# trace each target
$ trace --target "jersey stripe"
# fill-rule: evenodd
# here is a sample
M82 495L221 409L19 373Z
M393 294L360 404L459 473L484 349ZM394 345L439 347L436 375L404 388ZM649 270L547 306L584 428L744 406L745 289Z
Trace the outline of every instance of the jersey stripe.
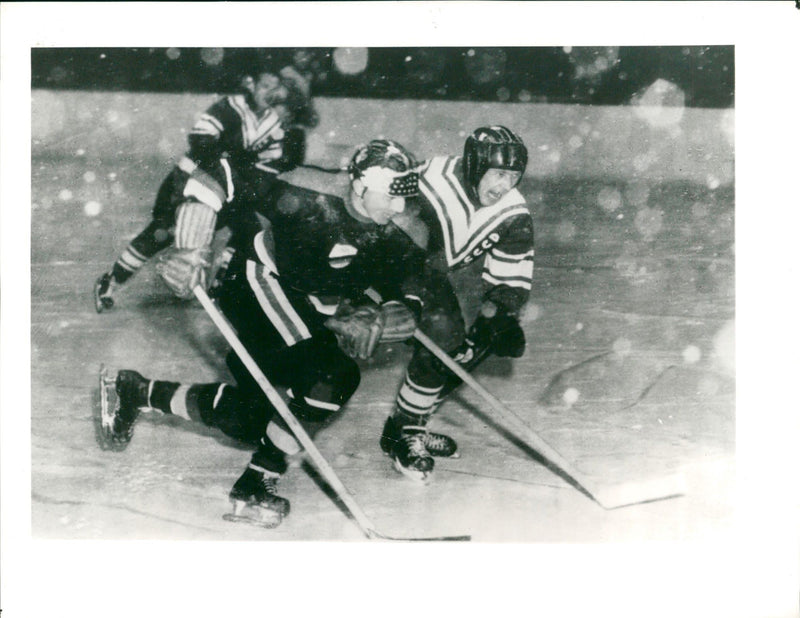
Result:
M505 285L530 290L532 285L533 263L533 250L517 256L513 256L494 249L486 256L483 267L482 278L493 285Z
M523 198L517 189L513 189L494 205L475 209L454 171L460 157L435 157L426 165L421 177L420 190L434 209L442 229L446 258L450 267L456 265L473 252L477 246L485 240L489 234L508 218L522 214L529 214Z
M275 111L268 108L260 118L255 115L244 99L243 95L235 95L228 98L231 108L239 114L241 120L243 144L245 149L258 151L268 147L269 143L266 139L271 133L274 140L282 140L283 134L279 117ZM260 148L260 142L264 142Z
M305 339L310 339L311 335L308 328L291 304L277 279L272 275L278 273L277 268L263 245L263 231L254 238L255 249L261 263L259 266L253 260L248 260L246 265L247 279L261 307L276 329L289 347Z
M217 119L210 115L203 113L192 128L190 133L194 134L215 136L216 137L220 136L223 130L223 126Z
M492 276L489 272L484 271L482 275L482 279L495 286L502 285L524 289L531 290L532 285L530 279L521 277L515 278L509 278L505 277L501 278Z

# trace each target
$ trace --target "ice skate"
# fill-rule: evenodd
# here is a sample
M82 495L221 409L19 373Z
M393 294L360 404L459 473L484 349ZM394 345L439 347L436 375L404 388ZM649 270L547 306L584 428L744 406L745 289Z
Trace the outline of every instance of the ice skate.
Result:
M289 513L291 505L287 499L277 495L277 485L280 475L262 468L250 465L235 483L229 495L233 508L233 512L222 516L227 521L238 522L268 528L276 528Z
M429 454L434 457L451 458L459 458L458 445L454 439L447 435L430 431L425 426L422 433L422 440ZM394 441L398 439L401 428L393 417L389 416L386 420L380 440L380 446L384 453L391 456Z
M112 308L114 304L112 295L115 283L114 279L110 273L105 273L97 279L94 285L94 297L96 312L101 313Z
M425 445L425 428L418 426L406 426L399 428L395 425L390 434L384 433L381 439L381 447L393 461L395 469L406 477L418 482L426 482L432 473L434 466L434 460Z
M115 378L109 378L105 368L101 366L100 377L101 417L101 432L105 447L111 450L121 451L126 448L132 437L135 423L141 409L148 406L148 391L150 382L138 373L130 370L121 370Z

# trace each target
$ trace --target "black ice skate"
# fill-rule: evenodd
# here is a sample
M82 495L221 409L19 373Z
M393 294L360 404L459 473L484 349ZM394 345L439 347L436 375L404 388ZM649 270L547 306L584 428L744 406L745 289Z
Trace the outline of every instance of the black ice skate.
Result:
M434 457L453 458L459 458L458 445L454 439L447 435L430 431L425 426L422 437L423 442L429 454ZM391 456L392 446L393 442L399 438L400 426L395 418L391 417L387 418L380 441L380 446L384 453Z
M277 495L277 486L280 474L255 466L251 464L235 483L229 495L231 501L233 505L233 512L223 516L225 520L249 524L269 528L276 528L289 513L291 505L287 499Z
M148 406L148 393L150 382L138 373L130 370L121 370L115 378L109 378L105 368L101 366L100 375L101 421L101 431L104 447L113 450L120 451L126 448L132 437L135 423L141 409Z
M94 285L94 298L96 311L100 313L113 307L114 303L112 295L115 282L110 273L106 273L97 279Z
M395 469L405 476L415 481L426 482L433 472L434 462L433 458L425 445L425 437L426 431L424 427L416 426L405 426L399 429L393 421L388 434L385 430L381 438L381 447L393 461Z

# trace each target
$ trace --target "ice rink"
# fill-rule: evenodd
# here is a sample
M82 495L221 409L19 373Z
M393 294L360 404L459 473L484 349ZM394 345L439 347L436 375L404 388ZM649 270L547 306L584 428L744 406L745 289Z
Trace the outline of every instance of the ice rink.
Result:
M521 187L534 216L536 240L534 288L522 322L529 346L517 362L491 358L476 373L476 378L594 483L609 487L681 474L687 491L683 497L607 511L545 466L501 426L491 408L465 386L443 405L432 425L458 439L462 458L438 461L433 482L419 487L397 474L377 446L381 427L391 408L410 348L400 343L362 364L362 385L339 420L318 436L316 444L381 532L397 536L470 535L475 542L588 542L696 539L724 533L731 524L735 447L735 386L733 360L734 278L734 183L552 176L525 178ZM121 453L104 452L96 442L98 368L135 369L149 377L188 382L214 381L225 375L225 343L198 303L173 299L148 264L119 294L114 311L96 315L91 296L92 282L147 223L152 199L169 165L154 134L151 155L93 158L90 133L58 147L71 155L54 155L52 144L34 141L32 159L31 343L32 347L32 534L43 539L364 540L364 535L312 468L297 458L281 485L293 512L278 529L267 530L225 523L230 487L249 460L250 450L205 427L147 412L141 416L130 448ZM467 313L474 310L474 271L455 275ZM302 183L318 172L298 170L292 177Z

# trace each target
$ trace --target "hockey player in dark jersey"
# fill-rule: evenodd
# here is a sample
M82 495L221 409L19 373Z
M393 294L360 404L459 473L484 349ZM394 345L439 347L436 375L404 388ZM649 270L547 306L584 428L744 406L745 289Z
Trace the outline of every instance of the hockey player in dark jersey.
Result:
M463 318L458 310L443 317L435 324L438 340L448 342L443 348L448 352L458 347L455 357L467 370L472 370L490 354L506 357L520 357L525 350L525 338L519 323L519 314L530 293L533 268L533 223L523 196L516 188L527 166L527 149L519 136L502 125L478 128L467 138L462 156L433 157L421 167L418 209L429 230L429 250L432 256L426 267L447 272L483 259L481 279L483 287L482 303L477 317L465 337ZM421 345L413 356L398 394L394 413L387 419L379 445L395 462L395 468L415 480L426 480L435 466L432 456L457 454L457 444L447 435L430 433L426 425L442 399L460 383ZM449 306L458 306L453 291L439 292L450 297ZM416 440L411 459L406 443Z
M313 432L313 427L328 421L348 401L360 382L359 366L350 356L368 357L378 342L385 339L389 307L401 303L412 318L396 340L409 339L418 323L423 329L436 315L454 311L441 305L446 279L433 273L426 280L423 267L426 253L390 220L404 210L406 198L417 194L418 179L414 157L395 141L375 140L357 150L349 166L350 179L348 195L338 197L279 182L262 212L269 217L270 234L263 230L238 247L217 296L219 306L252 357L274 385L284 388L290 409ZM130 440L139 409L146 406L216 426L229 435L258 446L250 462L230 491L235 517L269 527L277 525L289 511L289 501L277 494L277 481L287 468L286 457L300 448L258 385L233 352L227 358L235 383L188 384L146 379L132 369L118 372L115 385L119 403L107 438L123 447ZM167 282L177 290L182 288L181 277L170 279L168 269L161 271ZM396 456L407 460L414 455L396 449Z
M98 278L94 287L95 308L100 313L114 306L114 290L129 280L149 259L175 242L180 247L191 247L199 243L210 243L216 229L228 226L233 228L249 201L266 195L278 175L287 165L283 155L284 130L275 106L284 103L289 92L279 77L270 72L265 71L242 79L242 92L219 99L198 118L188 137L189 149L161 184L157 194L150 224L132 240L107 273ZM235 193L231 177L234 172L240 176Z

